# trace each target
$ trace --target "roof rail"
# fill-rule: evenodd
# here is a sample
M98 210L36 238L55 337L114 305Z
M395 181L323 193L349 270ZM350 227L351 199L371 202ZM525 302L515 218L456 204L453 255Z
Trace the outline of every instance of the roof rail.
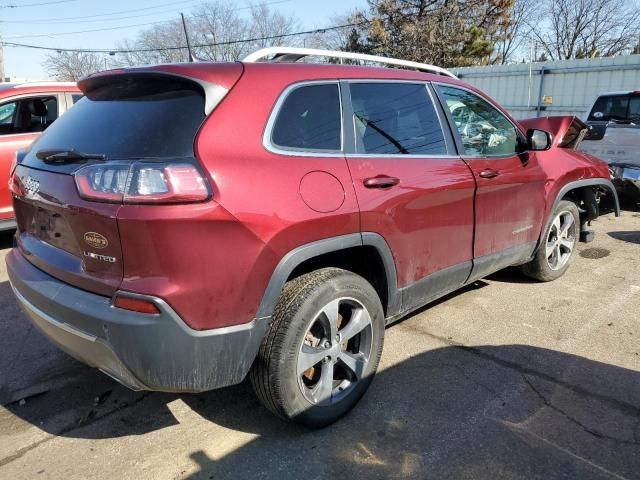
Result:
M388 65L400 66L426 72L438 74L454 78L458 78L448 70L437 66L410 61L366 54L338 51L306 48L286 47L268 47L257 51L243 58L243 62L254 63L271 56L275 57L269 61L278 62L295 62L300 59L309 56L314 56L365 61L378 63Z

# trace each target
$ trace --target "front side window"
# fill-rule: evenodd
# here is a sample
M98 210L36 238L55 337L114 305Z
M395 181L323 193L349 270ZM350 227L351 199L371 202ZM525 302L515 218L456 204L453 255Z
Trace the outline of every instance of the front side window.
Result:
M295 150L327 152L339 152L341 148L341 114L339 93L337 84L316 84L300 86L289 93L278 112L271 135L271 143L280 148Z
M439 90L444 98L462 142L465 156L501 156L518 153L518 136L516 128L507 118L488 102L477 95L468 91L452 87L438 86Z
M372 154L395 154L442 155L446 154L446 145L437 114L424 84L398 83L354 83L350 84L351 98L354 114L354 125L357 153Z

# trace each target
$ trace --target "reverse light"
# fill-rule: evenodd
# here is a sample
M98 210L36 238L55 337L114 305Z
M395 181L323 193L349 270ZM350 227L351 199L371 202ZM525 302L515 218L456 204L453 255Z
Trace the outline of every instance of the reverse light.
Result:
M143 162L139 161L131 163L115 163L93 164L82 168L75 173L75 180L80 196L87 200L112 203L138 204L143 203L187 203L203 201L209 198L209 191L206 180L194 164L183 162Z
M150 314L160 314L160 311L154 303L148 300L131 297L120 295L116 295L113 304L114 307L139 313Z

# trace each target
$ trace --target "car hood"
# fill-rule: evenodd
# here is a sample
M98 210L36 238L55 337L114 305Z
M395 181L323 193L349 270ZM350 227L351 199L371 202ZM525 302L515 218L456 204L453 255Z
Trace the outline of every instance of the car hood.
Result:
M585 123L575 116L548 116L550 117L531 118L518 121L526 130L531 129L537 129L545 131L552 135L552 147L565 148L576 150L581 142L588 132L589 128Z

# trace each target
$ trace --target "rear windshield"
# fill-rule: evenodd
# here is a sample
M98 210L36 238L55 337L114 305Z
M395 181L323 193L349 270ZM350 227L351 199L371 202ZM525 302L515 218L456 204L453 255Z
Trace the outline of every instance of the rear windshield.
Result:
M197 84L168 77L148 77L144 79L124 76L91 91L46 131L34 145L24 163L37 168L51 168L35 157L36 152L43 150L74 149L83 153L104 154L109 159L165 158L194 157L194 138L205 117L205 102L201 88ZM55 165L55 170L67 170L61 165Z
M640 95L625 94L627 95L609 95L598 98L591 111L588 118L589 121L609 121L629 123L640 123Z

